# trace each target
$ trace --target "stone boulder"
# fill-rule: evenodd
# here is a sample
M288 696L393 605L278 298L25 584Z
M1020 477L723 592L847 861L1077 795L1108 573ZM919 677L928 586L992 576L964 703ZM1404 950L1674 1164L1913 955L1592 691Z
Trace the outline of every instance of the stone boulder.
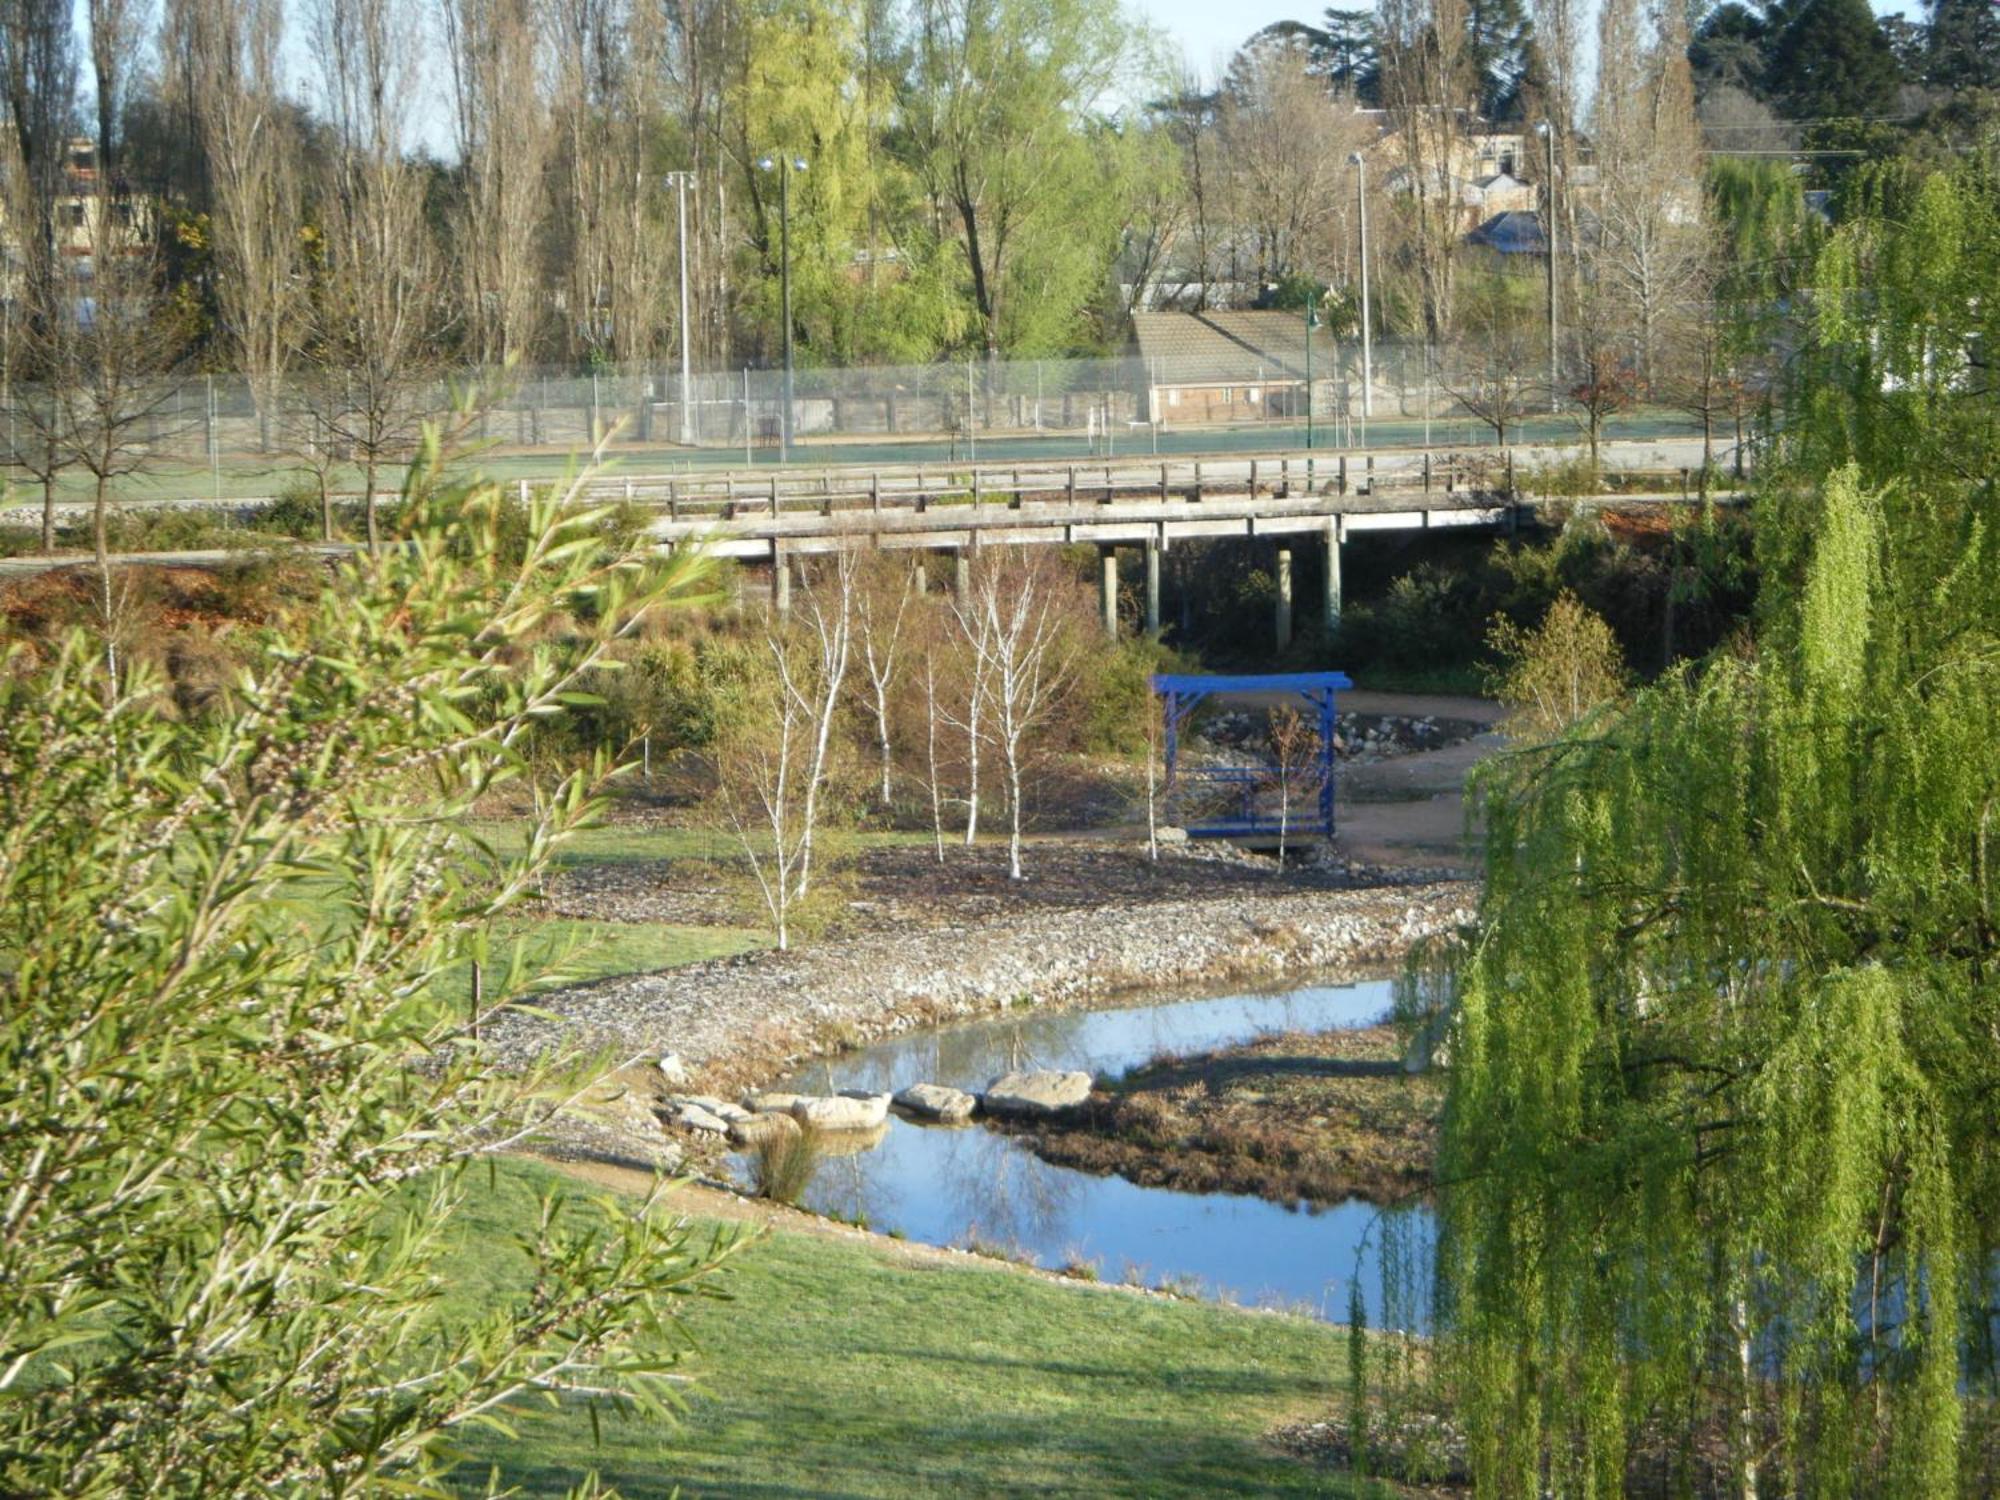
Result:
M822 1131L870 1131L886 1123L891 1096L884 1093L799 1098L792 1105L791 1114L799 1124Z
M755 1091L744 1093L741 1101L743 1106L752 1113L791 1113L796 1103L806 1096L786 1092Z
M797 1133L800 1127L789 1114L777 1113L748 1114L742 1119L731 1121L728 1128L729 1139L737 1146L752 1147L784 1135Z
M699 1104L690 1101L679 1104L668 1117L671 1123L685 1129L708 1134L723 1135L728 1132L729 1122Z
M895 1106L913 1115L942 1123L955 1124L964 1122L973 1114L978 1102L976 1096L968 1092L930 1083L919 1083L906 1088L894 1095L893 1102Z
M1082 1071L1030 1071L1005 1074L993 1080L980 1098L981 1107L989 1114L1004 1117L1042 1117L1081 1104L1089 1096L1093 1081L1092 1074Z
M711 1096L689 1095L670 1096L669 1105L674 1108L692 1107L720 1119L726 1124L747 1118L758 1111Z

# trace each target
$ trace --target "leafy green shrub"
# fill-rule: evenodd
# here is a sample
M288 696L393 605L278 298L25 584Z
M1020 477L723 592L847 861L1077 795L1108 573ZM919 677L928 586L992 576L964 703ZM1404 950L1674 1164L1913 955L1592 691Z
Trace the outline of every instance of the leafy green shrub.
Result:
M1151 677L1157 673L1193 670L1194 660L1159 641L1137 636L1105 643L1095 662L1079 674L1075 692L1078 748L1090 753L1136 755L1145 751L1147 715L1151 712Z
M256 528L301 540L321 540L323 533L320 493L314 484L294 483L283 490L257 515Z
M1552 498L1577 498L1599 494L1603 490L1604 477L1598 465L1586 455L1578 455L1571 458L1525 469L1520 476L1520 487L1528 494Z

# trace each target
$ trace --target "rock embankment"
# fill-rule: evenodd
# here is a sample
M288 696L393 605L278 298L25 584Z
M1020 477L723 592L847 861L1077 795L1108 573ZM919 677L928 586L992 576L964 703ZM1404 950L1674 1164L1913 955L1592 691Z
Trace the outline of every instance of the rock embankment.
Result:
M788 953L761 953L555 991L536 1001L549 1017L514 1014L493 1027L492 1044L503 1063L576 1042L650 1060L673 1053L718 1096L758 1084L808 1057L920 1026L1010 1007L1085 1003L1127 990L1264 979L1395 958L1416 941L1471 920L1476 890L1464 881L1371 888L1249 892L1087 909L1032 910L909 931L876 931Z

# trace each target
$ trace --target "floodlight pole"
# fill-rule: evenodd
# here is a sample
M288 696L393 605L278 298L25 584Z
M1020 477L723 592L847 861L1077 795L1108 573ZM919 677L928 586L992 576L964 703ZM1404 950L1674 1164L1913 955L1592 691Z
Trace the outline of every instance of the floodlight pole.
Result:
M777 170L780 182L781 238L781 313L783 324L783 401L780 426L781 462L789 462L793 427L794 373L793 333L789 252L789 178L793 172L804 172L808 167L807 159L795 156L774 157L765 156L757 164L766 172Z
M1359 151L1351 154L1349 160L1356 170L1356 182L1360 251L1360 314L1362 341L1362 414L1365 420L1372 417L1372 344L1368 250L1368 230L1365 188L1365 160Z
M666 175L676 186L679 263L680 380L679 403L679 442L685 448L693 445L693 413L690 399L691 377L691 347L689 321L689 292L687 238L687 187L694 174L687 171L674 171Z
M1547 263L1547 316L1549 335L1549 374L1550 412L1558 412L1560 392L1557 305L1557 255L1555 199L1555 133L1550 123L1545 120L1537 124L1537 133L1543 137L1546 149L1546 173L1543 191L1543 201Z

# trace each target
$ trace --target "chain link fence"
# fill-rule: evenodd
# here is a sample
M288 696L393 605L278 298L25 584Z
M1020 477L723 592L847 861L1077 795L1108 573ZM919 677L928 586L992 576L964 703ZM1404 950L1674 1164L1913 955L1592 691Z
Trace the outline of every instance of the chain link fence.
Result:
M1320 334L1313 340L1309 381L1300 343L1277 352L1247 345L1190 358L987 360L858 368L800 367L791 376L770 367L694 373L685 383L673 365L597 370L456 371L399 383L375 402L378 457L389 462L405 455L419 423L470 401L472 435L500 451L557 457L587 448L604 434L612 447L669 464L887 459L895 449L965 458L1091 453L1101 455L1298 445L1310 425L1325 446L1452 446L1490 441L1490 433L1451 393L1420 345L1377 343L1366 371L1359 342ZM265 395L243 376L218 374L179 379L153 388L130 424L131 439L153 461L196 466L268 462L276 466L310 452L357 460L372 419L343 377L285 382ZM36 459L51 393L18 382L4 392L7 452L17 470ZM1693 429L1688 418L1655 411L1628 415L1624 424L1653 436ZM1562 418L1522 437L1574 436L1575 422Z

